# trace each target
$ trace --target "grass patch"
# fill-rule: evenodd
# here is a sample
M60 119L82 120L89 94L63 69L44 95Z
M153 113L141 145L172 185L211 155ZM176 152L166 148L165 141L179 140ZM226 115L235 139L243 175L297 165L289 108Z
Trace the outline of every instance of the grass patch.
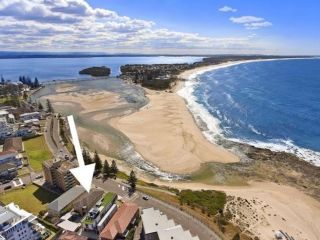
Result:
M102 205L105 206L109 204L114 200L116 195L114 193L110 192L108 192L104 197L102 201Z
M30 174L29 169L25 167L22 168L18 170L18 175L19 177L24 176Z
M0 196L0 201L6 204L13 202L18 205L21 208L36 215L38 215L40 211L45 210L46 210L47 206L48 203L52 201L59 196L35 185L30 185L23 189L17 189L4 193Z
M43 135L41 136L24 141L24 145L27 156L28 156L29 162L33 170L37 172L42 170L42 163L47 160L52 158L52 155L46 143L44 136Z
M212 216L217 214L219 210L223 209L226 202L226 194L223 192L216 191L210 190L194 191L188 190L182 190L179 194L179 199L182 204L186 204L191 207L201 209L203 212L208 214Z

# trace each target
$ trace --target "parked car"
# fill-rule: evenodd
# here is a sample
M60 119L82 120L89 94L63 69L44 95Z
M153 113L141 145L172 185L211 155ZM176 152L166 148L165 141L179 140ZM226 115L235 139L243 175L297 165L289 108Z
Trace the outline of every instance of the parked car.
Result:
M147 196L143 196L142 199L148 201L149 199L149 197Z
M44 177L41 175L39 175L34 178L36 179L40 179Z

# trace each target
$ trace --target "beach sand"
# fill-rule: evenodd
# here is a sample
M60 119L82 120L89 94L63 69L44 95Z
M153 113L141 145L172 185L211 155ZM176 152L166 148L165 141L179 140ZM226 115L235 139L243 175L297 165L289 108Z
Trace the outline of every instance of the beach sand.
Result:
M108 111L93 113L97 111L113 109L122 105L117 95L107 91L87 94L82 94L74 92L68 93L61 93L66 89L73 89L67 86L57 94L49 96L54 104L76 105L81 107L80 114L92 112L91 118L97 121L105 120L111 122L112 126L123 132L134 144L138 152L142 154L146 160L153 162L163 170L180 173L189 173L197 170L202 163L214 161L225 163L235 162L239 161L238 157L226 150L207 141L196 124L183 99L175 92L181 88L183 82L179 82L174 92L156 91L147 90L147 95L150 99L150 103L138 111L119 118L109 119ZM202 183L176 182L169 182L151 179L142 172L138 172L139 179L147 180L159 185L164 185L181 189L191 189L195 190L206 189L220 190L226 192L230 198L226 207L236 216L231 220L245 230L249 230L261 239L274 239L274 233L280 229L297 239L318 240L320 235L320 203L297 189L287 186L266 182L249 182L249 186L213 186ZM80 138L92 141L96 144L101 144L108 148L110 144L108 138L102 134L93 133L84 128L78 128ZM195 74L217 68L216 65L186 71L180 75L181 79L186 79ZM118 161L120 169L129 172L131 167Z
M150 100L149 104L133 114L111 120L111 125L124 133L132 141L135 146L137 151L145 158L143 159L150 161L165 171L176 173L190 173L200 168L201 164L207 162L218 162L227 163L240 161L238 157L221 147L211 143L204 137L187 108L183 99L175 93L160 91L147 90L147 96Z
M232 221L241 227L243 231L248 230L260 238L258 239L274 239L275 232L281 230L298 240L306 239L311 240L315 240L319 239L320 233L319 222L320 224L320 202L310 197L304 193L296 189L291 187L268 182L250 182L248 186L235 187L227 186L213 186L200 183L166 183L166 185L180 189L188 189L197 190L204 189L224 191L229 196L233 198L228 202L227 207L236 216Z

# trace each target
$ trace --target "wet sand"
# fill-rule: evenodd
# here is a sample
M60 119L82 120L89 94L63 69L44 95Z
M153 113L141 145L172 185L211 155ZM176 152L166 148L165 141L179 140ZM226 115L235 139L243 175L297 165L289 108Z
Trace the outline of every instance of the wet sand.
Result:
M240 161L238 157L221 147L211 143L204 137L187 108L183 99L175 93L160 91L147 90L147 96L150 100L149 104L133 114L118 118L111 121L112 126L118 129L122 132L132 141L135 146L137 151L145 158L143 159L150 161L165 171L176 173L190 173L199 169L202 163L211 162L218 162L227 163Z

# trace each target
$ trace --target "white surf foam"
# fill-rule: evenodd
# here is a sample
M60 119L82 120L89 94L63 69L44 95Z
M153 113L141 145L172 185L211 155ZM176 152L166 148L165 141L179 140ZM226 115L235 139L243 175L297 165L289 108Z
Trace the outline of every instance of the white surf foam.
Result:
M255 62L259 62L281 60L294 60L291 58L284 58L282 59L268 59L254 60L238 61L221 64L206 68L200 68L199 71L196 71L189 75L187 80L184 85L185 86L176 93L186 100L187 106L193 115L198 125L201 126L203 122L207 125L205 130L201 128L204 135L209 141L213 143L217 143L217 140L222 137L229 140L241 143L246 143L255 147L268 149L279 152L281 151L291 153L317 166L320 166L320 153L312 150L296 146L291 140L286 140L280 139L271 141L270 143L266 142L256 141L251 141L244 139L225 138L222 130L220 127L220 121L211 114L203 104L199 103L193 93L195 88L198 84L199 80L198 76L207 72L242 64L246 63ZM251 130L256 130L257 135L262 133L253 128ZM306 59L304 58L294 58L297 59Z

